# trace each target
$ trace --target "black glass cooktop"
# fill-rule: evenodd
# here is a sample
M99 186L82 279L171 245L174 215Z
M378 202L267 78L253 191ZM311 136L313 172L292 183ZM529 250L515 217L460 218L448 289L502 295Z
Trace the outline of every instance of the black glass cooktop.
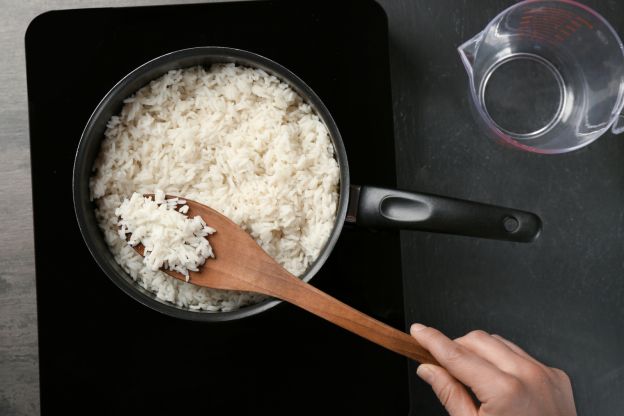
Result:
M336 119L347 148L353 183L395 186L394 147L387 44L387 25L384 11L372 1L329 1L308 0L54 11L37 17L28 28L26 43L37 277L42 415L75 414L149 414L308 415L395 415L409 412L407 360L284 303L258 316L234 322L208 324L174 319L144 307L120 291L98 268L83 242L72 209L71 176L74 154L82 130L94 106L117 81L138 65L164 53L194 46L227 46L245 49L270 57L298 74L318 93ZM325 267L311 282L338 298L400 329L404 326L399 234L346 228Z

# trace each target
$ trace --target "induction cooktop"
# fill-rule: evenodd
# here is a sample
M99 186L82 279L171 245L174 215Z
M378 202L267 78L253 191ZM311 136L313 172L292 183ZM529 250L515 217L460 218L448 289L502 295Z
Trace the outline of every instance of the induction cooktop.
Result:
M116 82L137 66L164 53L195 46L229 46L248 50L272 58L298 75L316 91L335 118L347 148L352 182L392 187L396 182L386 15L374 1L273 1L52 11L35 18L27 30L26 43L37 280L40 359L41 410L43 415L95 414L118 415L128 414L329 415L386 415L407 414L409 406L407 360L285 303L259 315L234 322L214 323L189 322L163 315L134 301L115 286L98 267L83 242L73 212L71 178L74 155L82 130L97 103ZM311 283L341 300L397 328L404 328L403 301L399 232L380 232L346 227L327 264Z

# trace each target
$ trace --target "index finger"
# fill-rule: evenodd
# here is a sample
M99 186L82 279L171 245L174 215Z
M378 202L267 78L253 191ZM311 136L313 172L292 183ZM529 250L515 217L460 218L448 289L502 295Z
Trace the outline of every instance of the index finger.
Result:
M497 368L493 364L477 355L468 349L450 339L436 329L415 323L410 329L411 335L438 360L440 364L446 368L448 372L464 384L471 388L480 401L484 402L497 394L500 386L510 375Z

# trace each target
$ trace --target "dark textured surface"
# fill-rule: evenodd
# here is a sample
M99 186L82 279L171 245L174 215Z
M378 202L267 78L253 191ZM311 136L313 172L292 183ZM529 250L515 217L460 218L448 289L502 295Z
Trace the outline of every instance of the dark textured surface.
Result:
M386 24L384 12L373 1L344 2L339 6L318 2L274 2L54 12L43 15L31 24L26 39L35 228L41 405L42 415L99 414L180 414L204 412L238 415L257 414L290 415L408 413L409 403L406 359L286 304L242 320L220 323L192 322L163 315L137 303L112 284L90 256L80 234L72 208L71 185L73 160L79 136L94 106L115 82L136 66L166 52L201 45L215 45L242 48L272 58L303 78L319 95L333 115L346 143L353 182L396 185ZM366 230L345 229L328 261L311 283L368 314L397 327L404 326L399 231L373 233ZM70 62L79 54L82 63L69 73L64 66L48 66L46 73L39 70L51 61ZM380 256L386 261L370 263L359 260ZM67 270L66 250L72 251L72 266ZM370 61L365 68L357 67L360 58ZM356 105L370 99L366 109ZM378 143L374 137L386 137L386 142ZM368 169L375 163L380 171ZM61 234L64 245L57 244ZM288 36L300 30L298 37Z
M412 232L402 233L403 263L407 302L407 320L422 322L439 328L454 337L479 328L506 336L547 364L565 369L571 376L580 415L618 415L624 410L624 140L608 134L583 150L562 156L541 156L504 148L486 138L478 128L471 115L466 75L455 48L478 32L500 11L513 2L488 0L388 1L382 2L389 16L395 128L400 186L536 211L544 221L543 235L536 243L524 245ZM419 381L413 381L413 415L444 415L427 386ZM624 32L624 4L616 1L587 1L589 5L607 17L620 33Z

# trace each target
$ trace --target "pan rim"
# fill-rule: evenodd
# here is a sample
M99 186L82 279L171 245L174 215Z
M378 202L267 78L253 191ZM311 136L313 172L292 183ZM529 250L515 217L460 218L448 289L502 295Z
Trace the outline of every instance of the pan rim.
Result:
M283 302L273 298L232 311L218 312L191 310L157 298L154 293L143 288L135 281L117 264L104 240L102 233L96 222L94 231L93 203L90 199L88 183L92 166L87 160L99 152L102 134L97 133L97 126L108 121L110 117L106 115L123 100L142 86L131 88L132 92L128 94L126 89L138 82L144 85L157 78L171 69L191 67L201 63L176 65L181 62L207 61L202 65L232 62L242 65L261 69L285 82L301 95L327 127L334 149L340 172L339 198L334 225L330 235L320 252L317 258L300 278L305 282L309 282L322 267L335 247L342 230L346 216L349 197L350 180L347 156L343 141L337 126L331 114L320 98L302 79L285 67L267 57L242 49L218 46L204 46L176 50L163 54L144 63L127 74L108 91L96 106L84 128L77 147L72 174L72 190L74 209L81 234L89 251L100 268L115 285L132 298L151 309L170 316L193 321L216 322L235 320L253 316L270 309ZM146 76L153 73L158 75Z

